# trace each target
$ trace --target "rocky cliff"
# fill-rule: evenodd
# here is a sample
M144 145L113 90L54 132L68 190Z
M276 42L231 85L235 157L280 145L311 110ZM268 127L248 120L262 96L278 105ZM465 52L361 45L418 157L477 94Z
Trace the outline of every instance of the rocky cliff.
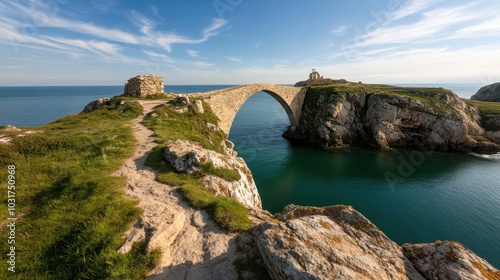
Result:
M490 85L485 86L479 89L477 93L470 98L473 100L485 101L492 102L500 102L500 81L499 83L495 83Z
M224 154L202 148L199 144L192 143L188 141L180 140L176 140L168 144L164 150L163 156L174 168L178 172L192 173L200 170L202 164L210 164L217 168L237 170L239 174L240 179L232 181L228 181L215 175L205 175L200 180L205 187L217 195L220 195L235 199L248 208L253 208L262 209L261 199L251 173L243 159L239 157L230 149Z
M308 87L299 126L293 131L287 131L284 135L291 138L299 139L328 148L338 148L353 144L366 144L385 149L393 147L425 147L429 149L445 150L465 152L492 153L500 152L499 139L491 138L480 125L480 117L478 109L473 106L467 104L452 92L441 88L404 88L381 85L349 84L341 84L323 87Z
M405 245L401 247L392 241L364 216L349 206L340 205L320 208L288 205L282 214L277 214L278 221L265 222L259 225L256 230L258 248L273 279L500 279L500 272L459 243L451 242L436 242L432 244Z

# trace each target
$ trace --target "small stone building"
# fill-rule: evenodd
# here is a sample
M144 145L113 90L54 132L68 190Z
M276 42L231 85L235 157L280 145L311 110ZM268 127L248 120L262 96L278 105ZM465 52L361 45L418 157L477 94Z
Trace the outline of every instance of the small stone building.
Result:
M324 79L323 76L320 75L319 72L316 71L316 69L312 69L312 71L309 76L309 80L311 81Z
M142 97L146 96L160 93L164 93L164 81L163 77L154 75L140 75L127 80L129 81L125 84L124 91L124 96Z

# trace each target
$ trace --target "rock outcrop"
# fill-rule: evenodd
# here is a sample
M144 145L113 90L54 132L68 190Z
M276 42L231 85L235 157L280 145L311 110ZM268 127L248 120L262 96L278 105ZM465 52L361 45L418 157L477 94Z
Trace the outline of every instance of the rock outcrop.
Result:
M404 255L402 249L362 215L349 206L335 206L320 208L289 205L285 209L283 214L279 216L280 222L265 222L259 226L257 236L257 244L270 273L274 279L424 279Z
M485 86L479 89L477 93L470 98L473 100L485 101L492 102L500 102L500 81L499 83L495 83L490 85Z
M437 241L430 244L416 244L418 245L407 244L403 245L403 250L406 256L412 261L414 265L426 279L467 279L474 280L491 279L500 280L500 271L495 268L468 249L461 244L456 242L442 241Z
M482 126L488 131L500 131L500 116L490 115L485 115L487 116L482 116Z
M409 89L387 86L369 86L354 84L335 87L317 88L308 88L299 125L294 131L287 131L284 135L293 138L301 139L326 148L337 148L352 144L369 144L383 149L387 149L394 146L411 147L420 147L424 146L429 149L458 151L463 152L495 153L500 151L500 146L485 137L485 131L479 124L479 112L475 107L468 105L452 92L444 89Z
M264 222L256 228L257 243L265 264L273 279L499 279L500 272L459 243L451 242L437 242L433 244L405 245L401 247L392 241L364 216L349 206L338 205L320 208L290 205L285 208L283 213L275 216L280 220Z
M190 102L190 100L188 96L184 95L180 95L178 96L172 100L172 104L175 106L185 106L189 104Z
M133 78L129 79L124 88L124 96L141 97L162 93L164 93L164 82L163 77L154 75L140 75Z
M200 171L200 164L207 163L211 164L216 168L220 168L233 169L238 171L241 178L236 181L227 181L214 175L206 175L201 178L201 181L206 188L218 195L226 196L235 199L247 207L252 208L262 208L261 199L251 173L243 159L231 153L224 154L202 148L200 145L182 140L171 141L165 148L163 155L166 160L172 165L175 170L179 172L192 173ZM229 149L230 145L225 143L225 148Z
M109 102L110 98L100 98L102 99L95 100L88 103L84 108L82 112L83 113L91 112L107 105L108 105L108 100Z

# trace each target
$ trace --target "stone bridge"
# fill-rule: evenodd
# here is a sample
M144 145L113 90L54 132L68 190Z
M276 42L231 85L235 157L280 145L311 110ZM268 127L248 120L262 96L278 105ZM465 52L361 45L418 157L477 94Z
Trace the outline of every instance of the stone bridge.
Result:
M305 89L299 87L295 87L272 84L258 84L242 85L214 91L189 95L190 97L201 98L208 104L219 119L219 126L228 136L234 119L238 111L248 98L261 91L266 92L279 102L287 114L292 128L298 125L299 119L302 112L302 107L305 96Z

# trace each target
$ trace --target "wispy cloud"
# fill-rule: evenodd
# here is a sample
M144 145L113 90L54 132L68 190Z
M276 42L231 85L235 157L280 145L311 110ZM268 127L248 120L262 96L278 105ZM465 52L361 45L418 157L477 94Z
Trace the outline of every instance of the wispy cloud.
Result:
M114 55L118 54L120 49L118 45L106 42L93 40L69 39L45 36L45 38L51 41L62 44L67 46L89 51L96 54L105 55Z
M497 13L495 15L478 23L468 26L459 30L449 38L468 38L483 37L498 36L500 33L500 18Z
M242 62L242 58L240 57L229 56L225 57L226 59L231 61L239 63Z
M465 24L470 24L477 19L477 15L469 11L476 3L468 3L459 6L451 7L443 7L437 8L421 13L418 20L412 23L395 23L385 26L380 27L362 36L355 39L352 47L359 48L381 45L426 42L447 39L450 33ZM421 3L418 5L414 3L413 8L404 8L396 13L400 17L415 13L424 7L428 7L428 1L413 1Z
M189 54L188 55L194 58L198 58L199 57L199 53L201 52L194 50L189 49L185 51Z
M394 21L397 20L413 15L420 13L425 10L440 3L444 1L445 0L410 0L398 10L391 14L390 19L390 21Z
M201 38L195 39L173 33L152 32L144 33L149 36L143 39L151 45L158 45L162 47L166 50L170 52L172 51L172 45L177 44L197 44L202 43L206 41L211 37L212 37L220 33L222 27L228 22L222 19L213 19L211 25L203 30Z
M349 28L351 28L351 26L349 25L343 25L339 26L331 30L332 33L339 36L344 35Z
M115 7L118 5L118 1L116 0L103 0L95 1L97 0L92 0L91 3L95 8L101 12L106 12Z
M211 63L201 60L189 60L175 59L165 54L147 50L143 50L144 53L154 60L158 60L159 59L162 61L172 65L184 65L192 67L205 69L208 68L215 66L213 63Z
M122 52L130 45L136 45L162 49L168 52L172 51L173 44L199 44L220 33L227 21L220 19L213 19L209 25L201 30L200 38L193 38L171 32L164 32L157 29L157 22L135 11L131 11L128 17L138 29L136 32L127 31L116 28L105 27L93 23L65 17L56 11L48 12L43 3L32 1L28 4L21 2L0 2L0 27L3 34L0 39L0 44L9 44L15 47L44 48L73 52L76 57L84 53L110 57L113 56L117 59L121 59L125 62L130 62L130 59L126 59ZM100 9L116 6L116 1L96 2ZM44 31L49 28L58 29L60 34L56 37ZM31 27L26 25L26 18L33 19ZM201 67L205 67L209 64L197 63ZM31 28L37 32L25 32ZM42 15L36 18L32 15ZM159 12L152 6L153 11Z

